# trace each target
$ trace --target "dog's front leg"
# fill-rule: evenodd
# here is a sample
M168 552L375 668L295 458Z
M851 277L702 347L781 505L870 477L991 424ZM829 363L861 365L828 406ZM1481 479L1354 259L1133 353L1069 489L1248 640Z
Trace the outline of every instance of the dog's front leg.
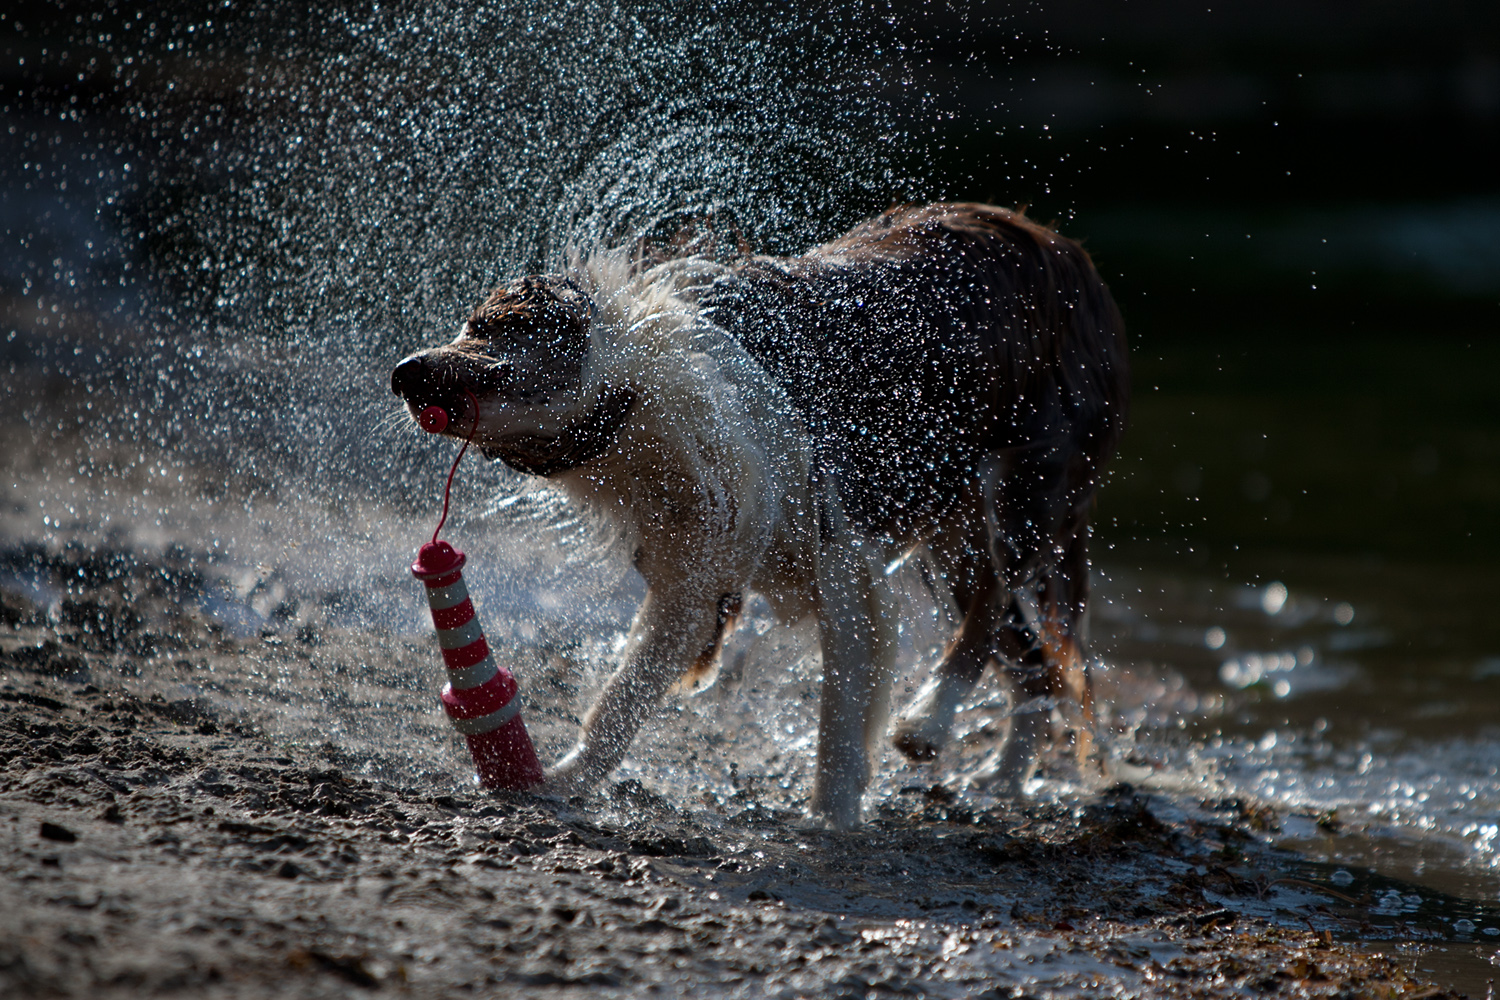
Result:
M860 824L862 794L871 774L871 748L882 733L888 717L889 687L896 649L894 617L883 578L872 565L873 550L867 551L844 530L820 544L818 574L819 612L823 665L818 754L812 810L837 829L848 829Z
M673 683L680 678L697 657L715 652L724 622L715 588L681 586L673 588L651 587L639 610L626 645L626 660L608 682L602 694L585 717L577 746L547 771L542 793L574 794L584 792L601 782L622 760L638 730Z

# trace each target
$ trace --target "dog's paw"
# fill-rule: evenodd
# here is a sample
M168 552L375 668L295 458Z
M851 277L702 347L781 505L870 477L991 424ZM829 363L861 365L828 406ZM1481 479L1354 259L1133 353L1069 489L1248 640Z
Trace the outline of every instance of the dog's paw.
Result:
M809 820L811 824L839 831L848 831L858 828L862 822L861 796L860 791L838 788L827 791L819 787L814 793Z
M918 761L930 761L936 758L948 739L957 710L972 686L958 678L939 673L924 686L911 706L897 722L892 738L893 745L908 758Z
M586 794L598 784L601 776L596 775L579 749L575 749L552 766L544 770L543 783L533 790L539 794L562 797Z
M1006 767L1004 762L996 755L962 780L962 785L965 789L983 792L1001 799L1020 800L1026 798L1026 786L1030 778L1030 774L1020 773Z
M820 829L846 832L858 829L862 824L862 817L860 809L821 809L815 805L799 827L812 830Z
M1045 714L1034 712L1020 715L1013 718L1009 737L1003 747L996 751L965 782L971 787L985 790L1000 797L1018 799L1025 797L1026 786L1036 772L1040 761L1040 751L1049 728L1049 722Z
M942 731L929 720L919 720L905 719L898 723L892 735L892 742L895 748L912 761L927 762L936 759L946 739L947 733Z

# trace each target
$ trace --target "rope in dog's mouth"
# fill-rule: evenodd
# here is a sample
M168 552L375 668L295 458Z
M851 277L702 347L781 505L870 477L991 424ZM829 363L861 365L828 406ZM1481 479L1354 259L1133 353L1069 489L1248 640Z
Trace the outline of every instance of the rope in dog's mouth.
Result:
M453 462L445 484L441 517L432 535L431 544L436 544L440 533L446 522L449 512L451 496L451 487L458 467L477 431L478 415L478 400L470 390L464 389L474 415L471 429ZM438 421L428 419L428 411L442 409L435 406L424 410L419 420L424 429L429 429L429 425ZM445 410L441 423L433 432L440 431L447 423Z

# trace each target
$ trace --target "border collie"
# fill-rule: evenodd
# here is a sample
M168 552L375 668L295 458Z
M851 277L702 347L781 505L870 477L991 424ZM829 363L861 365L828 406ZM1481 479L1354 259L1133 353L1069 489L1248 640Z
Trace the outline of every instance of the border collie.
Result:
M1075 709L1074 749L1082 761L1091 754L1092 694L1079 631L1088 596L1087 521L1096 486L1125 426L1129 366L1122 323L1111 295L1080 246L1010 210L973 203L896 207L799 257L657 258L638 252L576 254L562 273L521 278L489 295L447 345L408 356L393 370L392 386L413 416L436 404L449 412L448 435L472 438L483 452L617 519L648 588L629 635L622 663L586 716L576 747L548 770L543 791L577 794L599 783L620 763L642 723L674 685L690 689L711 675L748 591L760 593L783 621L817 616L823 665L813 812L838 829L858 825L875 742L885 734L898 631L887 568L919 550L949 590L963 621L932 676L893 728L894 745L918 761L938 755L957 709L991 660L1021 706L993 775L1012 794L1028 779L1059 704Z

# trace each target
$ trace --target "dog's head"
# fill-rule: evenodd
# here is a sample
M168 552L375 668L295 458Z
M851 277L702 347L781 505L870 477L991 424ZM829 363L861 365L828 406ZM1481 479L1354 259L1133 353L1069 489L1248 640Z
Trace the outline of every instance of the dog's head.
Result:
M486 457L502 459L521 471L547 476L592 461L609 448L634 399L627 392L585 391L594 308L590 298L565 278L532 275L495 290L469 317L458 337L447 345L410 355L392 370L392 391L404 400L413 418L429 407L440 406L449 417L444 434L465 439L473 429L474 440Z

